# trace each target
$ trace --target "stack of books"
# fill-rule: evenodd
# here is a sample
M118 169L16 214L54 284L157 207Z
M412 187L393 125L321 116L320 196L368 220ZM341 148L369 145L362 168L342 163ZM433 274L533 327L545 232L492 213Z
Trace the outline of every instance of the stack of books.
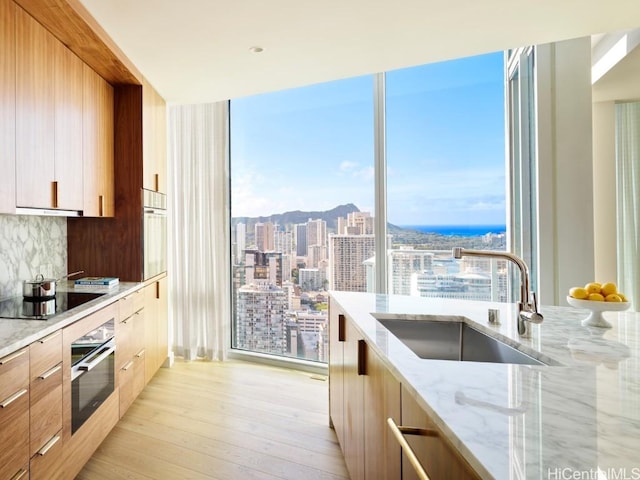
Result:
M75 287L114 287L119 284L119 278L115 277L84 277L75 280L74 283Z

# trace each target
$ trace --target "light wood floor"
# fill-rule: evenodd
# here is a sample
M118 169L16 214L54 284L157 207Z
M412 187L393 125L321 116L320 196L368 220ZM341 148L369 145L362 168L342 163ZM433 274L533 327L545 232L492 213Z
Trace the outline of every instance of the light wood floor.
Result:
M77 480L152 479L156 480L217 479L293 479L297 480L332 479L349 479L334 431L328 427L328 382L316 379L308 373L235 361L219 363L205 362L185 362L177 360L173 368L159 371L78 475Z

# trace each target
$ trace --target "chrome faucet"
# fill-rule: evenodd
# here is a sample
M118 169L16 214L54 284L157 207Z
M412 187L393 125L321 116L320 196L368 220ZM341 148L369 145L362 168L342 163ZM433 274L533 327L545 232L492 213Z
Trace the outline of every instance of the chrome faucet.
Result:
M474 250L464 249L460 247L453 247L452 254L454 258L459 259L465 256L476 256L494 258L498 258L508 260L515 264L520 269L520 296L518 322L517 326L518 334L522 337L529 337L531 333L530 324L534 323L539 325L543 320L543 316L538 311L537 298L535 292L529 291L530 280L529 271L525 262L519 257L511 253L485 250Z

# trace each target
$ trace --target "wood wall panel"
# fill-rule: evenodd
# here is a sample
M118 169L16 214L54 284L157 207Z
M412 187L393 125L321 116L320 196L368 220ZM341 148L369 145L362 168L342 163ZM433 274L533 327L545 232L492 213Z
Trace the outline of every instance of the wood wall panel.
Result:
M15 56L15 17L16 7L12 0L0 0L0 170L5 178L15 178L15 172L15 77L16 73ZM0 189L0 213L15 213L15 181L2 182Z
M80 0L15 0L19 5L42 24L73 52L112 85L121 84L142 84L142 75L82 4Z

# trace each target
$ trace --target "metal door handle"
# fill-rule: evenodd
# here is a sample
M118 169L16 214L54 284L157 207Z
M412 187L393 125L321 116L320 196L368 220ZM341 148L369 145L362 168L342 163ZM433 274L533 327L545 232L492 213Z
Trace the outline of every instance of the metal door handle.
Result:
M423 429L414 427L398 426L392 418L388 418L387 423L391 430L417 474L420 480L430 480L429 477L409 444L402 434L425 436L438 436L437 431L429 429Z

